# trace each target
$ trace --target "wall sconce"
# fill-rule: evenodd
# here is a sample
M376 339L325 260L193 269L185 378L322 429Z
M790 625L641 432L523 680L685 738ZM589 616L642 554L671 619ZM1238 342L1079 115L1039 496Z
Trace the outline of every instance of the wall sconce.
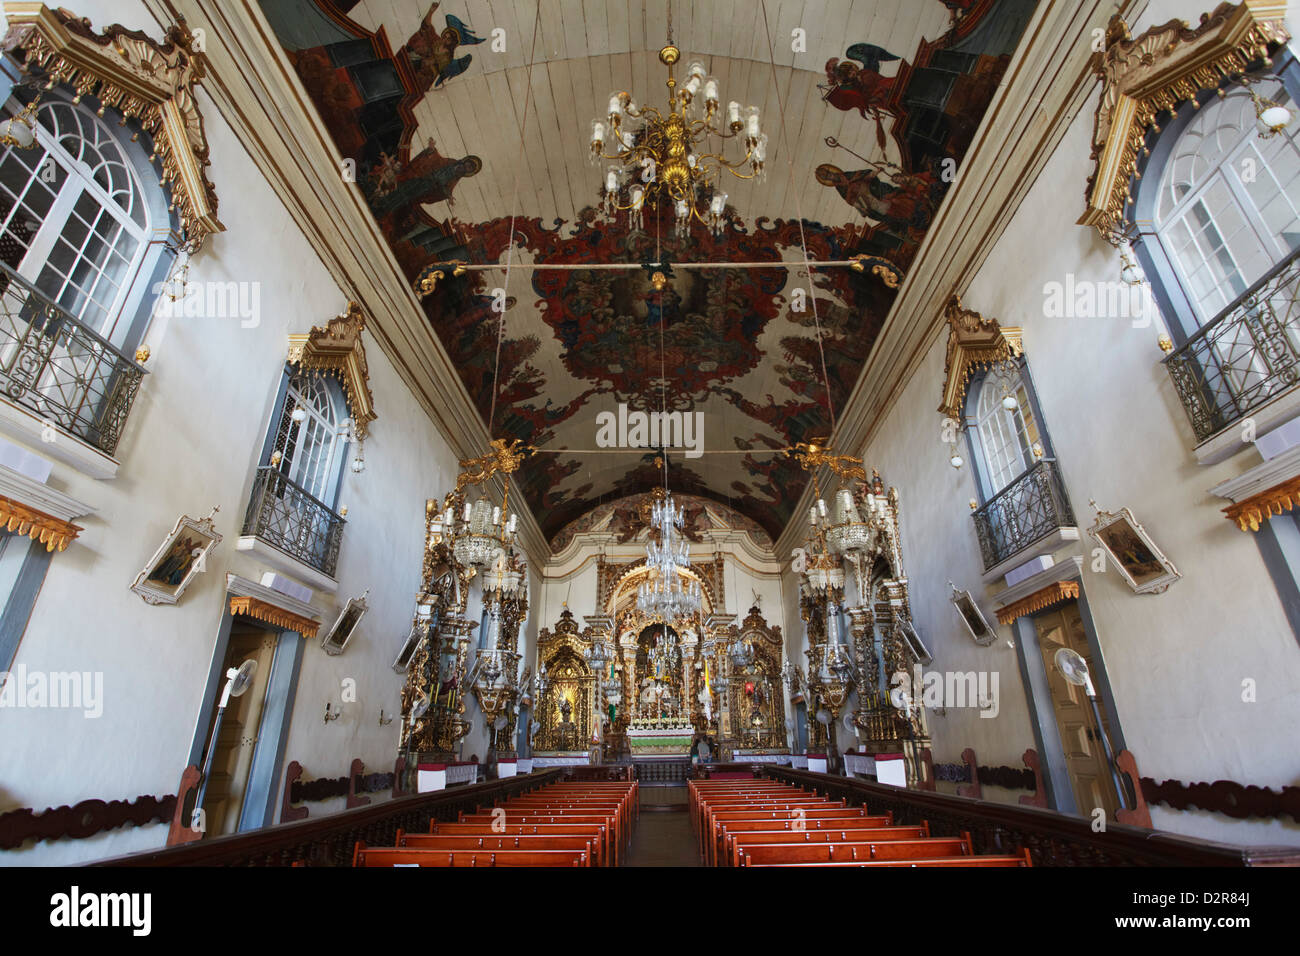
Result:
M1284 106L1269 98L1260 97L1252 88L1250 92L1254 104L1258 122L1258 134L1261 139L1268 139L1280 132L1291 122L1292 112Z
M379 718L379 726L385 726L392 723L394 718L391 716L385 717L383 708L381 707Z
M1121 263L1120 278L1123 283L1130 286L1137 286L1146 281L1146 276L1137 260L1130 242L1125 238L1118 246Z
M351 469L354 473L361 474L365 469L364 448L363 443L358 442L356 455L351 463Z
M41 100L42 93L38 93L19 113L0 124L0 145L26 150L36 146L34 113Z
M332 705L327 700L324 717L324 721L327 723L331 721L336 720L341 716L341 708L332 710Z
M291 414L291 419L295 422L299 424L305 421L307 414L306 410L301 405L294 408Z

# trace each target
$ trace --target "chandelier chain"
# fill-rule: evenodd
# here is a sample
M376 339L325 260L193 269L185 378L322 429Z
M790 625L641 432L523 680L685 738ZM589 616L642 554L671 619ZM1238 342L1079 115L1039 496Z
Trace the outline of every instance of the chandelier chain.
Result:
M786 124L786 103L781 94L776 68L774 49L766 5L766 0L761 0L760 5L762 11L766 37L769 50L769 59L778 108L782 147L786 153L790 176L790 190L794 192L802 253L808 277L810 298L826 396L827 409L830 421L828 435L833 436L835 428L835 414L828 373L815 292L812 267L809 259L802 206L799 189L795 188L793 154L789 141ZM791 72L791 84L794 79Z
M487 424L489 440L492 435L499 385L500 359L503 342L510 273L512 262L520 183L524 159L527 155L526 132L528 124L528 114L532 96L531 76L535 58L535 51L540 22L541 0L537 0L535 18L526 74L526 92L521 130L521 161L516 163L511 212L509 239L507 244L503 286L502 307L499 315L489 416ZM507 475L504 480L508 485L509 479Z

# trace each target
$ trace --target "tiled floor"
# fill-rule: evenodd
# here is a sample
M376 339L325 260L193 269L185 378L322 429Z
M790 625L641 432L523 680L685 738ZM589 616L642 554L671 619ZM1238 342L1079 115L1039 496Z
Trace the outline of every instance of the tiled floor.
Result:
M653 787L653 795L648 794L647 788L642 787L641 811L624 865L635 867L697 867L702 864L697 851L696 840L687 811L687 793L685 787Z

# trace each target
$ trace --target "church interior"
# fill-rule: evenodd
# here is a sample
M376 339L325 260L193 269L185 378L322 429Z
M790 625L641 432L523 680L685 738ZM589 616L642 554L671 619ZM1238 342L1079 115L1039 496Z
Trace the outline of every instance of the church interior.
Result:
M0 867L789 866L1050 869L1097 867L1300 866L1300 63L1300 3L1269 0L70 0L0 3Z

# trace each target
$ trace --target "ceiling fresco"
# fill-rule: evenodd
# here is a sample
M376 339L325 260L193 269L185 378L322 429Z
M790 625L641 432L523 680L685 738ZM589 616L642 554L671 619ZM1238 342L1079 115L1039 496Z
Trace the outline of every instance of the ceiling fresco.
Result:
M1033 0L829 0L813 13L768 0L769 24L753 0L673 1L674 38L686 59L701 57L729 96L761 106L771 141L766 180L732 185L724 230L717 236L698 223L685 239L674 236L672 217L648 207L640 225L599 212L601 170L585 162L590 122L615 88L635 90L650 101L665 77L655 57L667 34L665 0L600 3L564 0L545 3L531 42L537 6L527 0L373 1L261 0L266 14L343 157L354 160L359 185L408 282L432 263L453 260L513 266L445 278L422 305L494 437L519 438L541 449L515 477L553 548L593 509L663 484L662 450L608 447L598 438L601 413L667 410L698 417L701 455L668 449L669 489L730 507L774 540L788 521L806 476L780 449L831 431L832 415L850 395L896 293L877 276L843 269L814 270L811 281L803 261L878 255L907 270L952 180L1033 9ZM668 262L668 284L656 291L649 271L532 270L529 265ZM718 261L782 263L774 268L690 270L680 264ZM766 36L788 37L805 30L807 50L769 52Z

